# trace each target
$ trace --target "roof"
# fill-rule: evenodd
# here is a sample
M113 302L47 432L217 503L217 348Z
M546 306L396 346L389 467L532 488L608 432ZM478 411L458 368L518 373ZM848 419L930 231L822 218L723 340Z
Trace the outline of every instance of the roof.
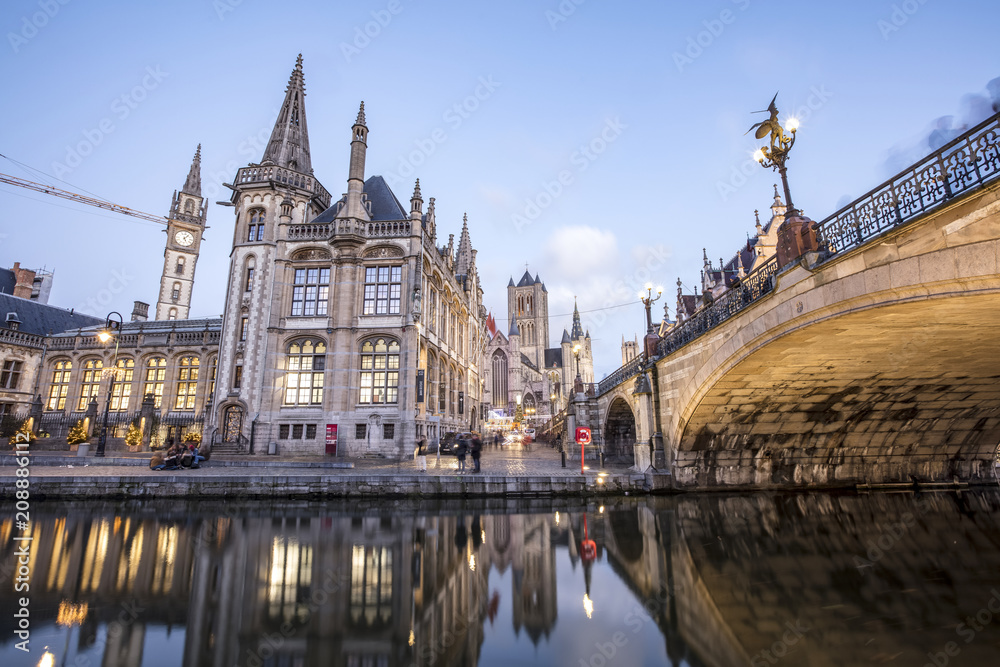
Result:
M569 334L567 330L565 329L564 328L563 335L561 341L561 343L570 343L572 342Z
M544 350L544 364L546 368L550 368L557 367L561 368L563 365L562 348L554 348Z
M158 332L199 332L207 330L214 331L221 331L222 318L201 318L199 319L161 320L151 321L128 321L124 322L121 329L122 333L135 333L154 334ZM101 319L97 325L91 325L82 327L85 331L103 327L105 321ZM76 335L76 328L66 331L60 336L65 337Z
M538 369L534 363L530 358L523 353L521 353L521 363L538 372Z
M372 222L408 220L409 216L382 176L375 175L370 177L365 181L363 191L370 205L370 213ZM334 221L347 198L342 198L309 222L321 223Z
M517 287L531 286L535 284L535 280L527 270L526 270L524 274L520 280L517 284Z
M16 313L20 324L18 330L38 335L48 335L57 334L67 330L85 327L100 326L105 323L105 319L98 317L61 308L4 293L0 295L0 325L2 327L8 313Z
M511 336L515 335L519 335L519 330L517 324L516 317L512 317L508 335Z

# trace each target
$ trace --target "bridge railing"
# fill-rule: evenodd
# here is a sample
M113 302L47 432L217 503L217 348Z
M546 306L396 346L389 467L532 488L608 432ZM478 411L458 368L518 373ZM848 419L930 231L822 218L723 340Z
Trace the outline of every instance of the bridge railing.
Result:
M863 244L887 230L907 222L934 209L953 198L1000 177L1000 114L996 114L833 214L819 223L821 236L832 253L840 253Z
M602 380L598 384L598 395L602 395L608 392L626 380L638 374L642 370L644 363L641 355L631 360Z

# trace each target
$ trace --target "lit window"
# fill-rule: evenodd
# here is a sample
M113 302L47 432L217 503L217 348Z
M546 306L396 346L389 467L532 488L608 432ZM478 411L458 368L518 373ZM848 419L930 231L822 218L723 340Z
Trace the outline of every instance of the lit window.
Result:
M47 410L64 410L67 395L72 367L72 361L66 361L60 361L55 364L52 381L50 388Z
M112 395L111 411L127 411L130 400L131 386L133 378L134 361L131 359L119 359L116 364L116 377Z
M359 404L371 404L396 403L398 396L399 370L399 357L400 349L398 341L382 338L364 341L361 348L361 366Z
M322 403L323 397L323 380L325 365L326 346L323 342L307 340L302 342L295 342L289 345L286 364L285 391L284 405L318 405Z
M2 370L0 370L0 389L16 389L18 386L22 369L22 361L9 360L4 362Z
M322 316L327 314L327 307L329 291L330 269L326 268L310 268L306 269L295 269L294 278L291 316Z
M246 268L244 285L246 293L252 291L255 268L255 259L251 256L247 261Z
M243 367L241 363L234 367L233 389L240 389L242 383Z
M199 361L198 357L190 356L181 357L179 368L175 404L175 410L193 410L195 406L195 400L199 366Z
M400 314L401 274L402 266L393 266L391 267L366 267L365 272L363 315Z
M143 391L143 395L152 394L154 401L154 407L158 408L161 406L166 366L166 362L165 358L152 358L146 361L145 381Z
M101 376L101 371L104 363L100 360L87 360L83 366L83 378L81 388L81 392L78 403L78 411L85 411L91 400L97 398Z
M248 324L249 318L245 316L241 318L239 337L239 341L246 341L247 337Z

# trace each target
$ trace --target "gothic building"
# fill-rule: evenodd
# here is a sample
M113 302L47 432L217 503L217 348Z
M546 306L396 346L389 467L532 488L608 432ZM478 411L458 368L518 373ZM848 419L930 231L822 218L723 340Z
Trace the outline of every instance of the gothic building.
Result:
M336 201L312 172L301 55L289 79L282 107L261 161L238 170L231 187L235 220L222 319L188 320L196 264L206 221L206 203L200 192L200 145L182 189L172 197L155 321L146 322L146 304L137 301L133 317L118 334L119 349L97 341L97 325L68 331L51 341L36 402L47 424L63 424L95 403L103 411L109 386L104 370L116 365L118 378L110 404L112 412L134 411L152 392L158 423L188 430L203 429L205 438L221 450L265 453L273 442L280 453L407 456L419 435L435 439L445 432L477 427L482 417L481 361L486 342L485 309L467 217L457 240L438 245L434 197L425 205L418 180L406 209L381 176L364 174L369 132L363 102L351 129L346 192Z
M492 336L486 349L484 364L484 400L492 410L511 416L515 414L520 403L530 425L540 424L564 407L573 392L577 374L586 386L594 382L594 368L590 334L583 330L578 309L575 305L571 331L564 330L558 347L549 348L549 326L548 291L538 275L533 277L527 271L515 285L512 276L507 286L509 325L507 335L499 332Z

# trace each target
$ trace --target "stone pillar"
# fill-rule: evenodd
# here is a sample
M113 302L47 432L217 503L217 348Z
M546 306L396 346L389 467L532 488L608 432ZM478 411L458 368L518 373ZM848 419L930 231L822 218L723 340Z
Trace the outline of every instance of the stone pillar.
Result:
M779 227L777 235L777 260L779 269L784 267L791 263L796 261L806 253L819 250L819 244L818 224L809 218L799 215L793 215L785 220Z
M636 441L634 445L634 454L635 468L642 473L652 465L652 454L651 447L654 421L653 417L654 409L654 404L652 392L647 374L642 372L635 380L633 393L636 419Z
M29 412L29 429L33 432L37 432L42 415L43 405L42 399L40 395L36 395L30 405Z
M142 433L142 440L141 451L150 451L153 418L155 414L154 394L146 393L143 398L140 410L140 429Z
M92 397L85 414L85 421L88 437L94 437L97 426L96 422L97 420L97 412L98 408L96 398Z

